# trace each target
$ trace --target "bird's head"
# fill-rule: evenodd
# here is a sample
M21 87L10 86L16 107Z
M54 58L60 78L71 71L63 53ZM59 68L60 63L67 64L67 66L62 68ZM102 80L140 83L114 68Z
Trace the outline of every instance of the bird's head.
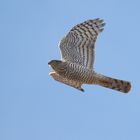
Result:
M55 66L62 63L62 61L58 60L52 60L48 62L48 65L53 66Z
M52 60L48 62L48 65L50 65L54 71L58 72L58 73L62 71L63 69L63 63L65 63L59 60Z

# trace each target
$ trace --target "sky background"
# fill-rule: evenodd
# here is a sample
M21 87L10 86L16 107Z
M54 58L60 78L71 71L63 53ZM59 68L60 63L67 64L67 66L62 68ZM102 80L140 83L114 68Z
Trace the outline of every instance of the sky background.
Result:
M0 140L133 140L140 140L140 61L140 0L85 0L29 0L1 0L0 3L0 85ZM122 94L119 92L97 86L84 85L85 92L83 93L75 89L59 83L53 80L48 74L50 70L47 63L52 59L60 59L60 55L58 45L59 40L75 25L88 19L99 18L105 19L106 24L104 32L98 37L96 45L96 51L95 70L100 73L110 76L131 81L132 85L132 89L129 94Z

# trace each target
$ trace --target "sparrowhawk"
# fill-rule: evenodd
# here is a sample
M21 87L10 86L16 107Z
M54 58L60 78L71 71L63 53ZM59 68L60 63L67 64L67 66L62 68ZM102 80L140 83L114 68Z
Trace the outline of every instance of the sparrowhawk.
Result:
M95 57L95 44L98 34L103 31L103 28L105 24L102 19L96 18L98 19L88 20L73 27L65 37L61 40L59 45L61 53L61 60L51 60L48 64L52 67L53 71L48 74L54 78L55 80L73 87L82 91L84 91L85 90L81 87L82 85L83 84L90 84L99 85L108 88L116 90L124 93L128 93L130 90L131 86L130 82L113 78L102 75L97 73L93 70L93 66Z

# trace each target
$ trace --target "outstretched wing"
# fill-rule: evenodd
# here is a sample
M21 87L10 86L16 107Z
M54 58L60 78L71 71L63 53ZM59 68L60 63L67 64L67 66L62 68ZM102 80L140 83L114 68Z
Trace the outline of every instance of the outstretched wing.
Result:
M73 27L70 31L61 41L59 45L61 52L61 54L62 60L67 61L74 62L72 63L77 63L86 67L90 69L94 68L93 67L94 59L95 44L98 34L103 31L103 28L105 24L102 19L97 18L99 19L89 20L88 20Z

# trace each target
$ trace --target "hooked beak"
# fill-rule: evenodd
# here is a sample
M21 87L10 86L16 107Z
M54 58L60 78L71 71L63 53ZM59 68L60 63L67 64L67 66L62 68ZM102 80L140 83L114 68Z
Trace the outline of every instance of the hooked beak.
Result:
M49 61L48 64L49 66L51 63L51 61Z

